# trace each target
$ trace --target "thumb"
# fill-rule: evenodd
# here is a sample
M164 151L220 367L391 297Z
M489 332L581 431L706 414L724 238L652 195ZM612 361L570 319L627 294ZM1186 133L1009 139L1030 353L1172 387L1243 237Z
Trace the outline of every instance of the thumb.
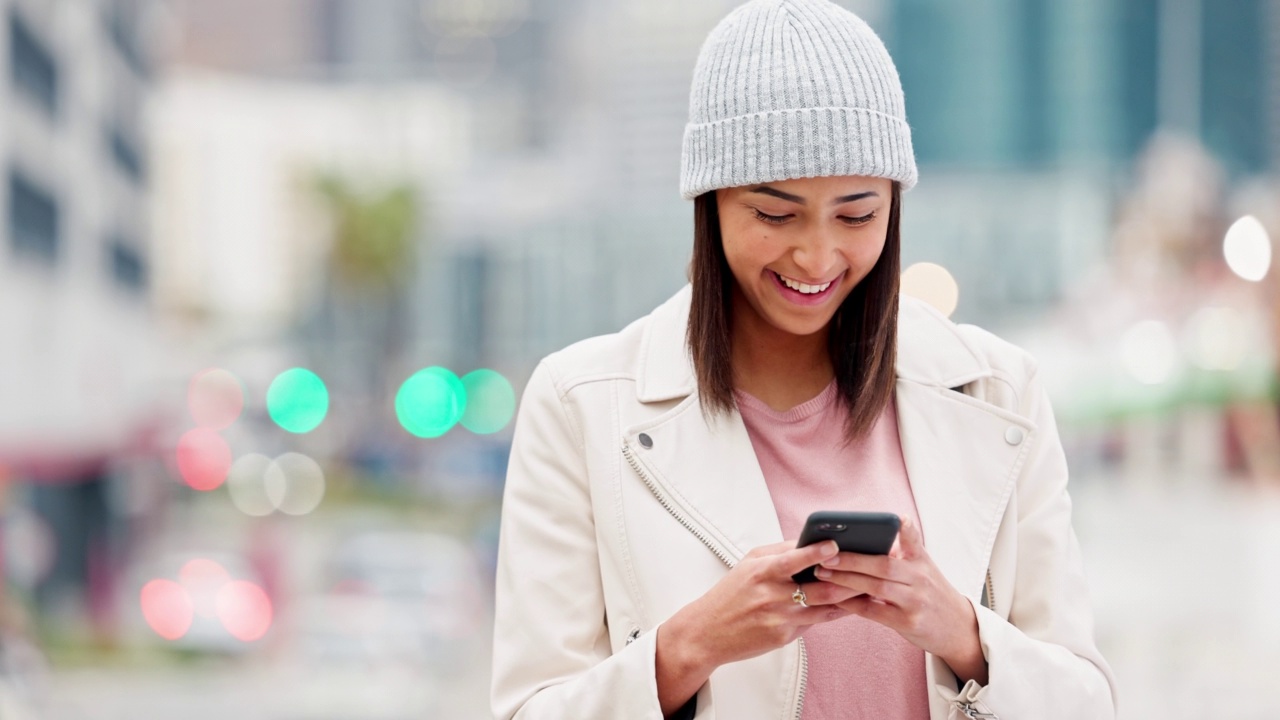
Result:
M903 517L901 522L898 539L900 554L905 558L916 558L926 554L922 533L917 523L908 517Z

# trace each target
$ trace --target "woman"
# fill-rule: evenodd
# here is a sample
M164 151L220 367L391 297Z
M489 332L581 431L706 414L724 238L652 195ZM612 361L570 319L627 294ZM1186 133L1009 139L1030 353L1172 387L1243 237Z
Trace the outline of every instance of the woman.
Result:
M1040 720L1114 717L1112 678L1096 648L1078 549L1071 527L1063 452L1032 361L1024 353L973 327L958 327L920 302L898 297L900 193L915 184L916 171L897 73L882 43L862 20L825 0L755 0L735 10L711 32L696 67L682 166L682 193L696 202L692 285L620 333L584 341L544 359L528 383L517 423L504 502L497 583L493 703L500 718L994 718ZM888 558L839 553L832 542L795 548L804 517L816 510L889 510L904 519L897 543ZM819 562L819 581L796 587L790 575Z

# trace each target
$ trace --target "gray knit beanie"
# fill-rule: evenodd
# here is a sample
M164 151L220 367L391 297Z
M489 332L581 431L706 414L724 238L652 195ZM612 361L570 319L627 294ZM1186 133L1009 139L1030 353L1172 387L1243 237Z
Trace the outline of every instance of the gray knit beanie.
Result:
M703 45L695 68L682 156L681 193L688 200L710 190L798 178L852 175L883 177L899 181L905 191L916 184L917 175L901 85L895 66L881 40L861 18L827 0L753 0L732 11L711 32Z

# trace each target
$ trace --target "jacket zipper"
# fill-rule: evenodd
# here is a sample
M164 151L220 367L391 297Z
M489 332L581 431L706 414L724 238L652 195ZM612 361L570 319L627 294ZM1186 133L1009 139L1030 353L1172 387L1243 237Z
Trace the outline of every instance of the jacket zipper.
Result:
M807 674L808 668L807 651L803 638L798 638L800 661L800 672L796 706L794 716L794 720L801 720L807 687Z
M664 509L703 544L731 570L735 565L733 558L680 513L642 467L627 441L623 440L622 453L630 466L642 480ZM803 638L798 638L800 657L800 674L798 680L797 704L794 715L795 720L801 719L807 686L807 676L808 668L807 653Z
M958 708L964 715L964 717L970 720L999 720L998 717L994 714L979 710L977 705L972 702L959 703Z
M990 568L987 568L986 583L987 607L993 612L997 612L996 607L994 590L992 580L992 573Z
M639 476L662 506L671 515L705 545L731 570L736 564L728 553L721 548L678 511L665 495L661 491L644 470L628 444L624 441L622 452L628 463Z

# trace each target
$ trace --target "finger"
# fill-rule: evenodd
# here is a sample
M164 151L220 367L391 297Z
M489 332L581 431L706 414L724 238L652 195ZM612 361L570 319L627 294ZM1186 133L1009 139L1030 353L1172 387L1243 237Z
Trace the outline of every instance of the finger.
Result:
M817 572L821 580L853 591L857 594L866 594L878 599L895 603L904 599L906 591L910 588L905 584L895 581L859 573L820 568Z
M886 555L867 555L856 553L841 553L835 557L822 562L822 567L848 572L856 572L882 578L903 581L903 576L900 559Z
M910 559L926 555L922 534L917 524L909 518L902 518L898 539L899 550L902 557Z
M746 554L745 558L755 558L776 555L795 549L796 541L792 540L761 546L754 548Z
M829 582L820 581L799 585L805 594L806 603L810 606L837 605L857 595L857 591Z
M862 596L850 599L838 606L853 615L857 615L873 621L897 631L901 625L902 611L891 604L879 602L870 597Z
M839 548L835 541L824 541L800 548L794 548L787 552L774 556L775 570L777 574L787 578L809 567L819 564L823 561L838 554Z
M811 605L807 607L797 607L798 612L790 618L795 624L804 626L818 624L848 617L854 613L850 609L836 605L829 605L817 606Z

